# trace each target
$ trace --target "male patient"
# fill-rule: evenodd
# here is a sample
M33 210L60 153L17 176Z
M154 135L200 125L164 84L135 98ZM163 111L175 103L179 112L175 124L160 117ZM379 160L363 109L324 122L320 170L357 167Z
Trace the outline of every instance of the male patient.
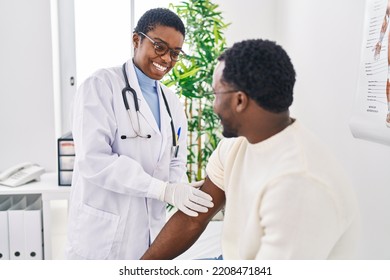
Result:
M141 259L172 259L184 252L194 243L203 231L212 217L225 205L225 212L222 237L222 249L223 259L349 259L354 257L358 231L358 213L355 195L339 165L328 149L297 120L290 117L289 108L293 100L293 88L295 81L295 71L288 55L280 46L270 41L258 39L243 41L235 44L221 55L213 76L213 85L215 97L214 109L221 120L224 138L211 156L206 169L207 175L202 190L213 197L214 207L204 214L200 213L198 217L190 217L179 211L170 219Z

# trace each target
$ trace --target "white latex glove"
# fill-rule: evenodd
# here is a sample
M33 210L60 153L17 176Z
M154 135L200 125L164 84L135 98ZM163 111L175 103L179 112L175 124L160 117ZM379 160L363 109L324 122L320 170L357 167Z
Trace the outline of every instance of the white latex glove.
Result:
M192 187L196 187L194 188L198 189L204 184L204 180L200 180L202 181L198 181L189 183Z
M197 189L202 185L204 181L200 181L189 184L183 183L167 183L163 200L175 206L184 213L190 216L194 217L198 216L198 212L203 213L207 213L208 209L214 206L211 196Z

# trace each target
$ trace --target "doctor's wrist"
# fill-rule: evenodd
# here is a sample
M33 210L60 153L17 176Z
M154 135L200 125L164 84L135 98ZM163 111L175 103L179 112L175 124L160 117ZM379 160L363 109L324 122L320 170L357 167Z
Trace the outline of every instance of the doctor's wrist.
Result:
M155 178L152 178L151 181L147 195L147 197L163 201L166 187L168 183Z

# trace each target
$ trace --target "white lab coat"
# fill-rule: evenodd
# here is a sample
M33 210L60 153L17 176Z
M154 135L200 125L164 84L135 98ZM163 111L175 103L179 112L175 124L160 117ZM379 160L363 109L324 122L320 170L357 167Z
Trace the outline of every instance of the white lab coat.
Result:
M159 88L159 96L161 131L158 127L155 118L141 92L132 61L128 60L126 69L130 85L136 90L140 107L139 119L143 134L152 134L150 139L141 138L121 139L121 135L135 135L122 99L122 89L126 86L121 67L110 68L97 71L81 85L75 98L74 111L73 135L75 143L76 156L70 200L68 223L68 239L66 247L66 257L70 259L139 259L159 232L166 221L165 210L166 204L156 199L160 192L163 182L171 182L186 181L186 149L187 122L183 107L175 94L166 87L162 86L168 102L176 132L181 126L180 147L178 157L174 157L172 151L172 135L169 116ZM127 93L128 102L133 115L133 124L137 125L132 93Z

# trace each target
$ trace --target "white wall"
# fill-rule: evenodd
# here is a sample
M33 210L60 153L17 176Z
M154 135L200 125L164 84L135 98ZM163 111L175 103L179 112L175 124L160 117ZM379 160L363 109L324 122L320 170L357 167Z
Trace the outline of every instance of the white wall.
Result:
M254 0L236 1L214 0L211 2L218 4L224 18L225 23L229 23L231 24L226 31L225 34L228 46L230 46L235 42L247 39L258 38L259 36L273 40L276 40L278 23L275 19L276 12L278 1L272 0Z
M45 0L0 0L0 36L1 40L0 51L0 171L18 162L27 161L37 162L48 169L55 170L56 164L56 151L52 69L52 62L50 14L50 0Z

